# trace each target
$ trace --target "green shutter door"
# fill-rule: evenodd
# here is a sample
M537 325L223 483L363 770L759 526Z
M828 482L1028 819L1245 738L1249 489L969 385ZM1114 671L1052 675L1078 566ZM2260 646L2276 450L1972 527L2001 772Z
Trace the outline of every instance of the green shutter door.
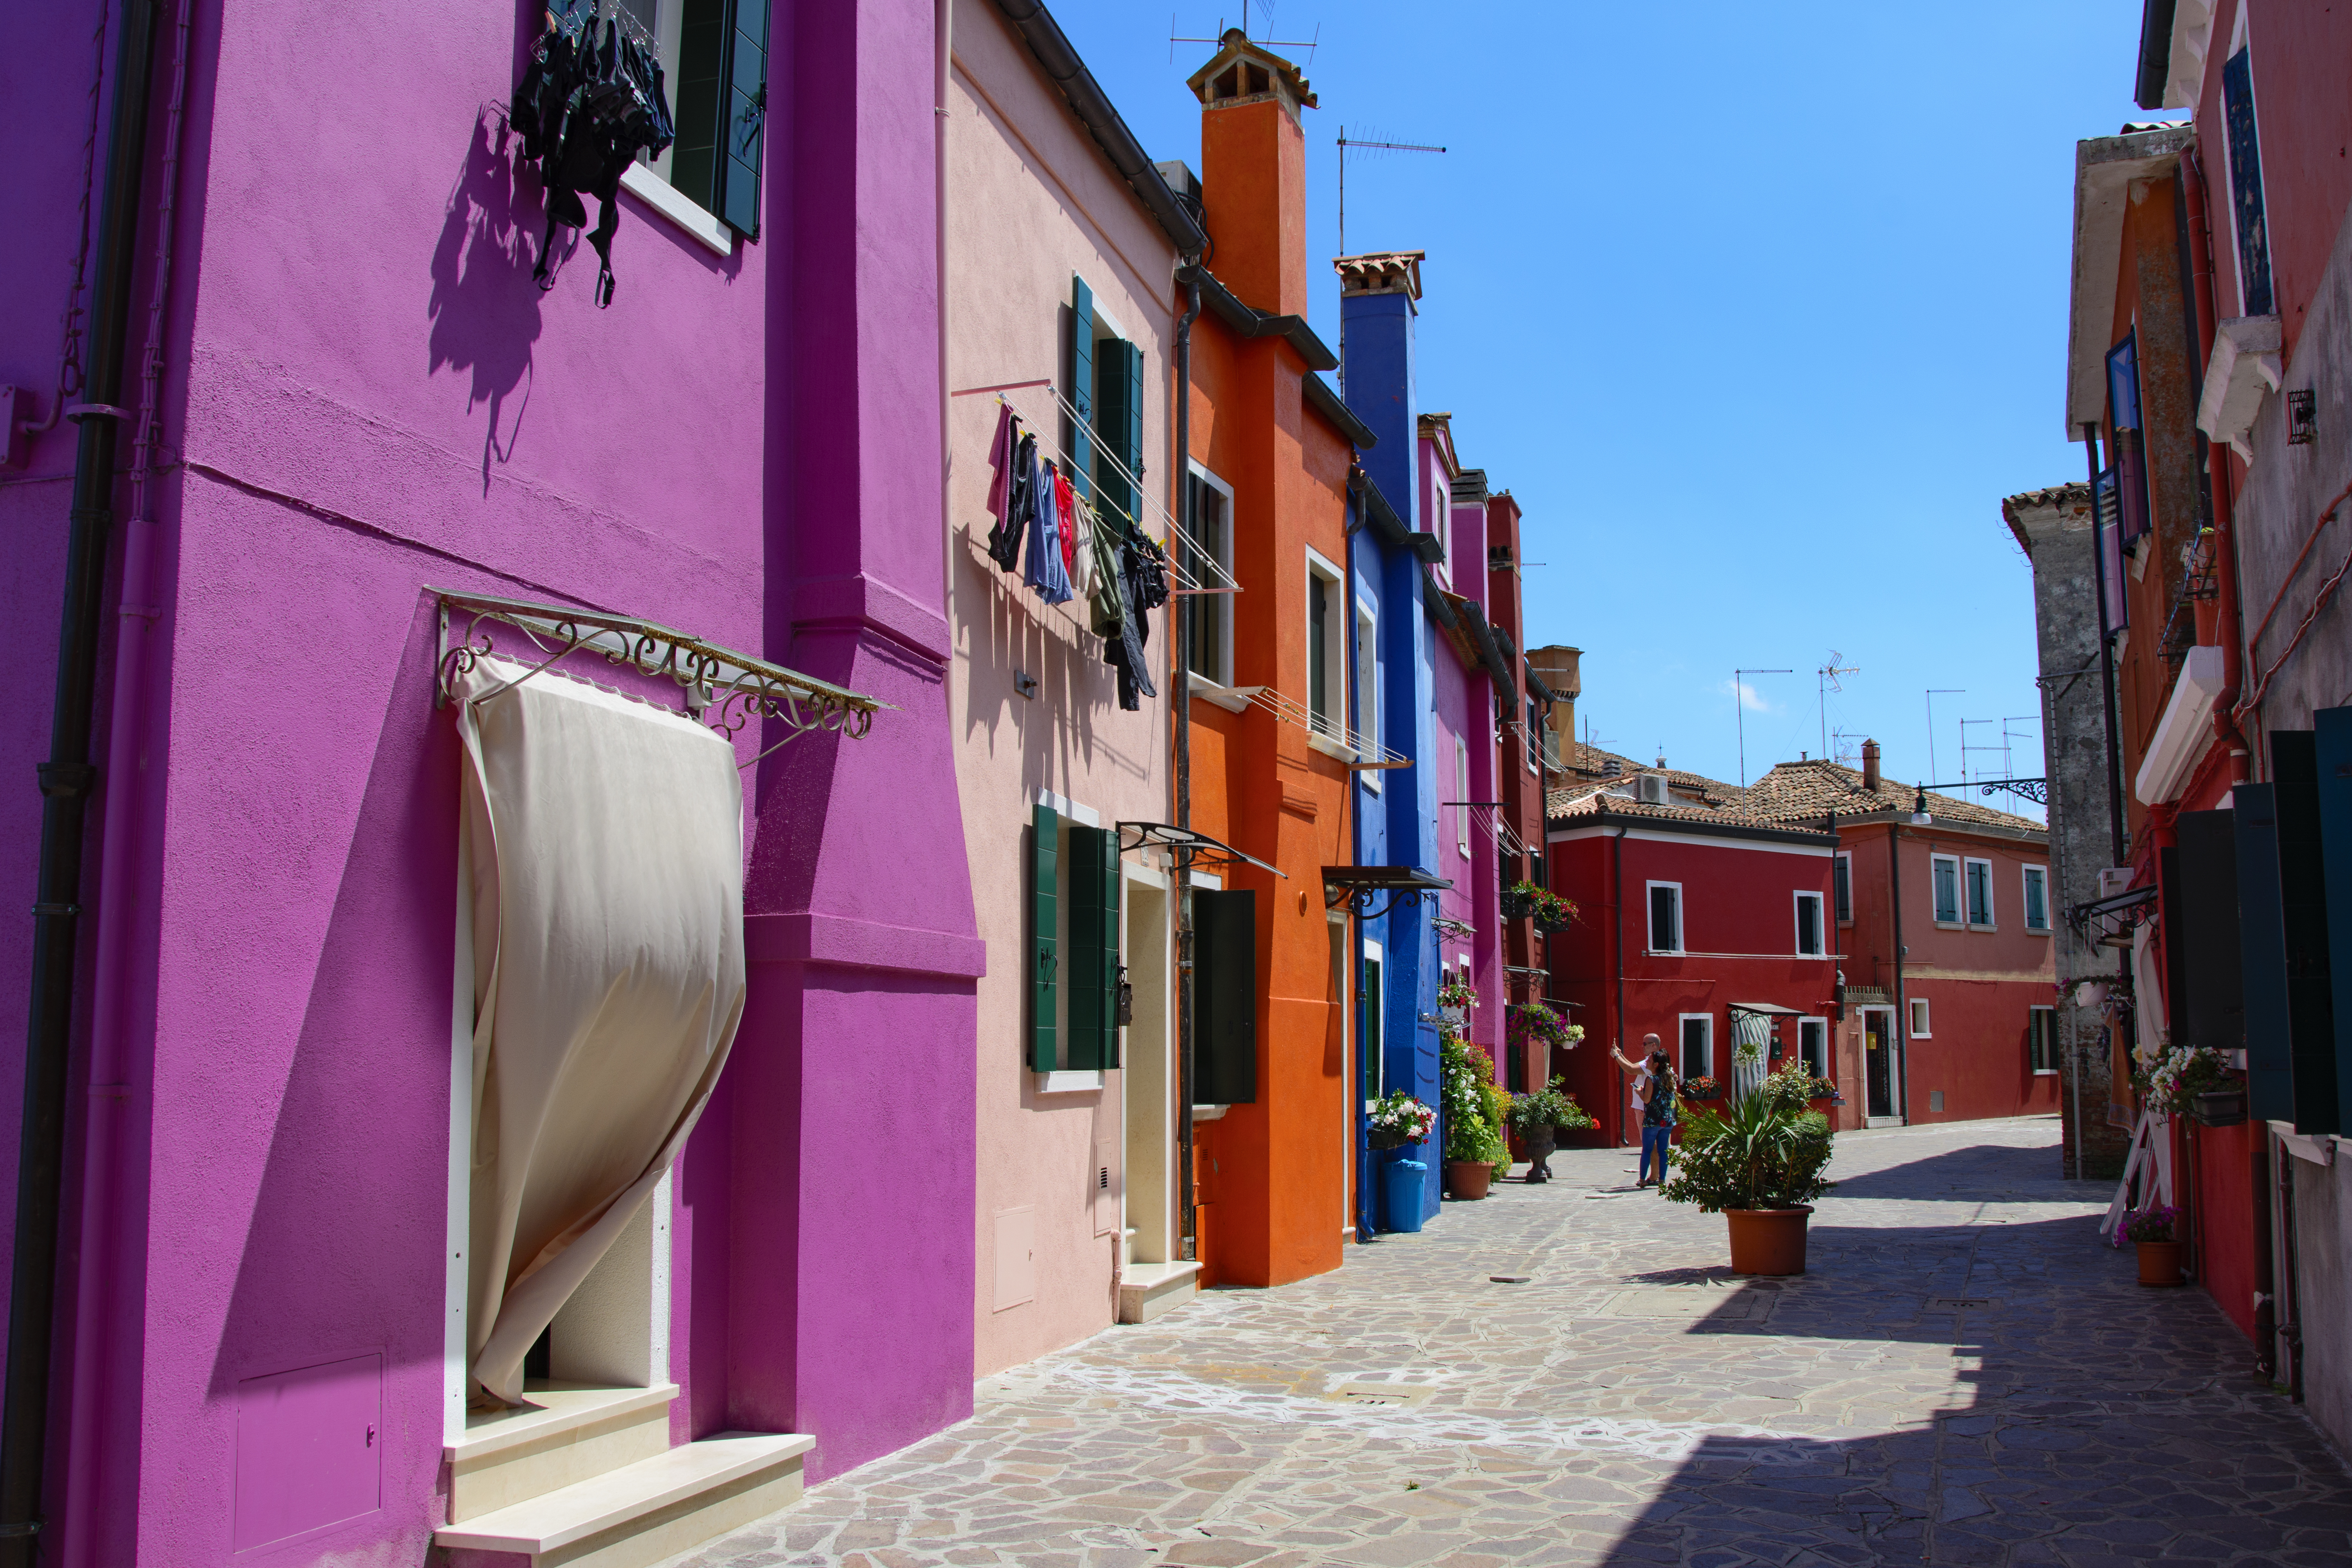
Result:
M1033 812L1032 957L1033 990L1030 1064L1034 1071L1052 1072L1060 1065L1056 1046L1056 973L1058 965L1057 904L1059 815L1051 807L1038 804Z
M1068 934L1073 965L1069 983L1068 1035L1065 1063L1071 1070L1092 1070L1105 1067L1104 1037L1114 1000L1105 994L1100 958L1104 925L1102 866L1104 833L1097 829L1073 825L1070 835Z
M1122 973L1121 946L1120 858L1118 830L1114 828L1100 831L1099 885L1100 919L1100 963L1103 1018L1101 1067L1118 1069L1121 1065L1118 1006L1118 990Z
M1076 412L1069 454L1072 471L1069 476L1080 498L1091 497L1091 475L1095 466L1093 448L1095 412L1095 326L1091 290L1081 278L1073 278L1072 347L1069 383L1069 399Z
M1194 983L1195 1037L1194 1102L1203 1104L1255 1103L1256 1077L1255 1005L1257 987L1254 890L1195 891L1192 894L1195 962Z

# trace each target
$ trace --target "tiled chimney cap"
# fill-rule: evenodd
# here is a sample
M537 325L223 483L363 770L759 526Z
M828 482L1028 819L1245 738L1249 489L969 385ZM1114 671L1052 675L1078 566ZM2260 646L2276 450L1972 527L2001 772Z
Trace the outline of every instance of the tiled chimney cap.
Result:
M1334 258L1333 264L1341 279L1343 295L1404 292L1416 301L1422 297L1421 263L1426 258L1423 250L1361 254Z
M1300 108L1318 107L1318 100L1297 65L1248 39L1240 28L1227 28L1221 37L1219 52L1186 81L1205 108L1223 108L1272 98L1284 103L1295 116Z

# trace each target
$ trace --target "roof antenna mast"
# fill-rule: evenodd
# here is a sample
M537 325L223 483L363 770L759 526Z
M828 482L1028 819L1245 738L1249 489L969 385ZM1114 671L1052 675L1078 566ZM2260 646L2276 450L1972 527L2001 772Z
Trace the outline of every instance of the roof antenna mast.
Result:
M1745 772L1744 754L1744 712L1748 693L1743 676L1751 673L1794 673L1789 668L1739 668L1735 670L1735 708L1738 729L1739 762L1742 788L1746 788L1748 782Z
M1822 756L1831 758L1829 731L1826 722L1826 695L1829 690L1843 691L1839 679L1843 674L1862 673L1860 667L1845 667L1842 665L1843 653L1832 649L1826 664L1817 670L1817 700L1820 705Z

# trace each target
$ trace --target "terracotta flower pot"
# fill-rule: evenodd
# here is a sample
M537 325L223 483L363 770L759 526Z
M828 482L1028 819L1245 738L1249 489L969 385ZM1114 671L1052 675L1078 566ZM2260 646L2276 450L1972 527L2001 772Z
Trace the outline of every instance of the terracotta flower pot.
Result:
M1472 1201L1486 1198L1493 1175L1493 1166L1486 1162L1451 1161L1446 1163L1446 1178L1454 1195L1458 1201Z
M1803 1206L1788 1209L1724 1211L1728 1224L1731 1268L1737 1274L1776 1276L1798 1275L1806 1272L1807 1224L1812 1207Z
M1556 1147L1557 1130L1549 1127L1521 1131L1518 1135L1531 1168L1523 1179L1526 1183L1540 1183L1551 1180L1547 1163Z
M2181 1261L2182 1244L2177 1241L2150 1241L2136 1243L2138 1267L2138 1283L2145 1287L2175 1287L2182 1284Z

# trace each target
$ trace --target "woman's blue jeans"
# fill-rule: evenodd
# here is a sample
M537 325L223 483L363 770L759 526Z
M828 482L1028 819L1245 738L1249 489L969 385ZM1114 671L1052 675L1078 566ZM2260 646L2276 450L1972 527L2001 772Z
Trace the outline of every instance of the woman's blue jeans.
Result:
M1643 1128L1640 1180L1646 1181L1652 1179L1654 1166L1654 1177L1661 1183L1666 1178L1672 1127L1645 1125Z

